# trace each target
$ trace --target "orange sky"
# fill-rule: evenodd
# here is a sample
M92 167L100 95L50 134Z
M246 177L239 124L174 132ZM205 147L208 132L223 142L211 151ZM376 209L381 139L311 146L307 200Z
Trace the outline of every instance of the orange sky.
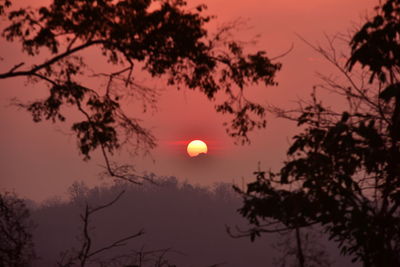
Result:
M225 133L221 123L229 119L214 112L213 105L200 93L189 91L178 91L173 88L164 88L159 99L157 110L144 115L136 113L153 132L158 140L158 147L147 157L133 157L123 152L114 159L122 162L134 164L139 172L145 171L163 175L174 175L182 180L186 179L192 183L209 184L223 181L241 183L252 179L252 173L260 162L263 168L277 168L285 157L285 151L292 135L297 131L293 123L275 119L269 114L267 130L252 133L252 144L248 146L235 146L232 141ZM315 71L331 73L333 69L306 45L296 37L296 32L311 42L324 43L324 33L331 35L336 33L350 31L356 27L377 2L372 0L250 0L242 1L220 0L192 1L188 0L190 7L200 3L205 3L209 6L208 13L217 15L217 20L210 25L211 29L240 17L247 22L247 29L237 34L237 39L248 40L256 35L261 34L257 48L266 50L271 57L276 56L285 51L293 44L294 50L281 60L283 67L277 78L279 87L263 88L252 88L250 93L263 103L271 103L289 107L299 97L304 97L308 95L312 86L318 82ZM44 91L32 85L26 86L24 79L0 80L0 119L2 127L0 133L0 188L15 191L25 197L41 200L57 195L65 194L69 185L76 180L82 180L91 185L107 182L98 178L102 163L100 155L95 155L92 161L83 162L76 149L74 137L68 135L68 125L43 123L33 124L29 114L8 106L10 98L17 97L28 100L38 98ZM209 144L209 157L195 161L187 157L185 145L181 142L191 139L202 139ZM7 44L2 40L0 44L1 56L5 58L0 68L1 72L24 58L19 48L12 44ZM163 88L162 81L142 80L150 85ZM96 63L96 56L90 56L89 62ZM128 105L128 110L134 113L135 109Z

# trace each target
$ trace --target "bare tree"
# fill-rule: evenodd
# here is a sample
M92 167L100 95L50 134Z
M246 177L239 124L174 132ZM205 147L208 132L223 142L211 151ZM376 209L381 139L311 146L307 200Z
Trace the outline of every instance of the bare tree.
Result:
M302 266L309 267L330 267L334 263L330 260L329 255L320 241L322 234L312 229L308 229L302 232L294 230L279 234L280 238L273 246L277 251L280 254L274 258L274 266L281 267L298 267ZM302 259L299 256L299 251L301 251Z
M79 250L72 249L72 251L67 251L63 253L59 262L58 261L58 266L62 267L73 266L78 266L82 267L86 266L97 256L106 251L120 247L126 245L126 242L136 238L144 234L143 229L135 233L116 240L107 245L94 249L94 246L92 238L91 225L92 216L96 213L105 209L111 206L117 202L125 192L123 191L116 196L113 200L103 205L95 207L90 207L88 203L86 203L84 213L80 215L81 220L83 225L81 234L79 238L81 242L81 246Z

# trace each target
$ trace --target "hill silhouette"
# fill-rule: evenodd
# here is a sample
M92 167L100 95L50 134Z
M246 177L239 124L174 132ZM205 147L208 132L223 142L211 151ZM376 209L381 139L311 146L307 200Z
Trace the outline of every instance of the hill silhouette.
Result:
M101 211L92 218L91 227L94 249L101 247L117 239L144 229L145 234L132 240L125 246L110 250L99 258L109 258L124 254L128 255L135 251L153 251L170 249L165 256L169 261L177 266L209 266L213 264L221 263L225 266L237 267L242 266L274 266L273 259L277 252L270 245L277 241L277 235L251 242L248 238L235 239L228 235L224 225L248 227L246 221L238 215L236 210L240 205L240 198L233 192L231 185L222 183L210 188L196 186L186 183L179 183L175 177L156 179L157 185L151 184L137 185L118 183L110 187L96 187L90 190L82 183L75 183L70 189L70 200L66 202L58 201L47 202L32 212L33 219L38 224L34 236L37 254L41 257L36 261L35 266L54 266L62 253L73 248L80 249L80 244L77 237L82 226L79 215L83 213L86 200L92 206L101 205L108 202L125 189L125 194L112 206ZM339 264L349 266L344 258Z

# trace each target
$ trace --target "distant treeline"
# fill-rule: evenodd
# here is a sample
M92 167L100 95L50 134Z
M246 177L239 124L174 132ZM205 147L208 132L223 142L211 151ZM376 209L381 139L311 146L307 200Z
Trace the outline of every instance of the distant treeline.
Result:
M159 178L153 177L154 184L150 182L139 185L129 184L118 182L111 186L98 186L90 189L82 182L75 182L69 189L69 199L65 201L54 199L45 202L33 209L32 217L36 225L33 235L36 253L38 257L34 266L56 266L66 262L69 257L78 256L82 248L85 209L87 204L90 208L96 208L111 202L119 195L124 192L116 202L92 215L89 220L87 229L91 239L91 252L108 246L117 240L138 233L143 230L144 234L116 246L92 257L89 266L134 266L139 263L143 266L156 266L155 263L161 259L170 266L211 266L216 263L225 266L275 266L279 252L271 246L282 240L281 236L274 235L252 242L247 238L233 238L226 232L226 225L235 230L237 226L244 229L249 226L236 211L242 201L229 184L222 183L209 187L196 186L186 183L180 183L175 177ZM338 252L328 246L329 252L334 259ZM341 259L335 263L346 264L347 259Z
M123 254L127 264L137 257L138 253L143 252L146 261L152 261L156 257L161 256L159 252L167 250L164 257L178 266L208 266L218 263L226 263L226 266L265 266L272 262L274 251L271 251L270 242L266 239L252 244L248 238L234 239L227 234L225 225L234 226L238 225L245 226L245 222L236 212L241 200L238 195L233 192L231 185L222 183L209 188L196 186L186 183L180 183L173 177L167 178L155 178L154 183L146 183L140 185L117 183L112 186L102 186L89 189L83 182L76 182L69 189L69 201L62 201L55 198L46 201L32 212L32 217L37 225L34 235L35 251L40 257L37 261L37 266L52 266L61 259L63 255L76 253L81 247L81 233L83 225L80 216L84 214L86 203L93 208L110 202L123 191L125 192L118 201L111 206L96 213L90 220L89 228L93 237L92 246L94 250L107 245L116 240L135 233L142 229L146 232L141 236L131 240L124 246L111 249L98 256L95 260L104 261Z

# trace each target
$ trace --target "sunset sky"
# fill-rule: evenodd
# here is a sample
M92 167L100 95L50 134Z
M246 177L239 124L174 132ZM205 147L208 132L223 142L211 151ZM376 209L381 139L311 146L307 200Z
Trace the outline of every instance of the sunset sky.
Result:
M125 103L128 113L143 120L143 124L150 129L158 141L158 146L148 154L131 155L124 150L113 158L116 162L133 164L139 174L144 172L177 177L181 180L196 184L209 185L218 182L233 182L240 185L253 179L252 173L256 170L259 161L262 169L277 169L285 158L285 153L291 138L296 131L296 127L294 123L274 118L272 114L267 115L267 129L250 134L252 144L243 146L235 145L233 140L226 134L222 123L230 119L215 112L213 107L216 103L210 102L200 93L187 90L178 91L172 87L166 87L163 80L151 80L145 75L138 74L140 82L158 89L159 96L157 108L142 115L140 103L134 101ZM188 7L204 2L208 7L206 13L218 16L209 26L210 32L214 31L217 27L240 18L246 25L241 26L234 38L244 41L250 41L259 35L257 44L248 48L266 50L270 57L278 56L286 51L293 45L293 49L288 55L278 60L284 65L277 76L278 86L265 88L261 86L248 89L248 94L262 103L291 107L298 98L307 97L313 85L320 83L315 72L335 74L333 68L299 38L297 34L312 43L325 44L325 33L329 36L339 33L350 33L361 24L366 16L372 12L377 0L308 0L304 1L292 0L254 0L240 1L216 0L192 1L188 0ZM65 195L69 186L76 180L81 180L92 186L111 181L106 178L100 179L98 174L104 171L102 158L97 152L91 161L84 162L78 152L74 137L70 135L69 124L33 123L30 114L10 106L10 100L15 97L24 100L33 100L43 96L45 91L40 84L27 84L26 79L14 78L0 81L0 119L1 123L0 140L0 189L10 191L14 190L21 196L41 201L54 196ZM17 43L7 43L2 39L0 43L1 55L4 59L0 66L1 73L25 59ZM186 152L186 146L189 140L200 139L208 144L208 157L190 158ZM97 62L99 60L94 51L88 51L87 56L89 64L98 64L103 68L107 68L103 61ZM1 29L6 24L1 21ZM23 1L27 4L34 1ZM35 59L29 59L33 64Z

